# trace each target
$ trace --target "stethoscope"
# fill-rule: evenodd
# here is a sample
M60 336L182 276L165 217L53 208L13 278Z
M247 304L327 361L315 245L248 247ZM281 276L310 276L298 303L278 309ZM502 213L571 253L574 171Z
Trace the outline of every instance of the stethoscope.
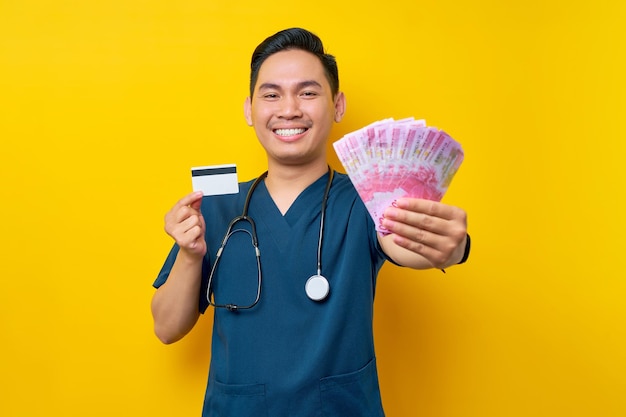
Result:
M256 226L253 220L248 214L249 205L251 197L258 184L267 177L267 170L253 182L246 196L243 209L242 214L232 219L225 234L220 247L217 252L215 261L211 269L208 279L208 284L206 296L209 305L219 308L223 308L233 311L249 309L253 308L258 302L260 298L262 278L260 257L260 253L256 230ZM250 237L255 253L258 273L257 278L257 292L255 300L250 305L238 305L233 303L219 304L215 302L212 286L214 275L226 245L230 237L237 232L246 232ZM307 295L311 300L319 302L325 300L329 293L330 287L329 282L321 273L321 255L324 229L325 213L328 197L334 175L334 171L329 166L329 174L322 202L318 243L317 252L317 273L308 278L305 285L305 291ZM241 222L248 222L250 226L250 230L239 228L233 230L234 226Z

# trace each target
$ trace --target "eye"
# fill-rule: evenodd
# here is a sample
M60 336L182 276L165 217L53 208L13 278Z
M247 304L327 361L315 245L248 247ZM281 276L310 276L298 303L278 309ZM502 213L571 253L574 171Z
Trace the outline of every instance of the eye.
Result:
M274 99L278 98L278 94L274 93L267 93L262 96L266 99Z
M301 95L306 98L310 98L315 97L318 95L316 92L312 91L304 91Z

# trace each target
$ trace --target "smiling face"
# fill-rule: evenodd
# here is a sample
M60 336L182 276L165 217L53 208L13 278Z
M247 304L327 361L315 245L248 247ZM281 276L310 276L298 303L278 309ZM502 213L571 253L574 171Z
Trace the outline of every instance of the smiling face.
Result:
M333 122L339 122L345 110L345 98L341 92L334 97L320 61L316 56L306 51L294 49L279 52L269 56L261 66L258 75L253 98L247 97L244 108L246 120L249 125L254 127L257 137L267 153L269 166L284 165L326 165L326 144Z

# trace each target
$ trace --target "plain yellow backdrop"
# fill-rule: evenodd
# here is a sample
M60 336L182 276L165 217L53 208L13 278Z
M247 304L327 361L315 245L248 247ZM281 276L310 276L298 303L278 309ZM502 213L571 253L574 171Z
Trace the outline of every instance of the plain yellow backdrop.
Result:
M388 416L471 417L498 416L626 416L626 319L624 271L624 154L626 9L623 1L470 1L252 2L112 0L0 0L0 157L2 264L0 295L0 416L199 416L208 367L211 314L207 314L186 340L163 347L153 335L149 307L153 281L172 242L162 230L162 216L178 198L190 191L190 166L237 162L241 181L256 177L265 167L265 155L243 117L250 53L263 38L285 27L303 26L319 34L339 63L342 89L349 100L346 118L333 130L333 139L381 118L415 116L447 131L464 146L466 158L443 201L466 208L474 244L470 263L441 272L418 272L385 266L380 276L376 302L375 335L383 398ZM342 168L330 150L332 165Z

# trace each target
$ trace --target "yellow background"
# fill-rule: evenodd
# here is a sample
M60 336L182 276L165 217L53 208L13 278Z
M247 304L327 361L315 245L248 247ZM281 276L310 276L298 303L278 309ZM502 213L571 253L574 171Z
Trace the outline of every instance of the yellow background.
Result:
M626 7L619 1L415 1L305 2L108 0L0 0L0 157L2 264L0 278L0 416L199 416L209 360L210 315L206 316L187 338L172 346L162 346L153 335L149 306L152 282L172 242L162 230L162 216L177 199L190 190L190 166L237 162L241 181L257 176L265 166L264 154L243 118L242 106L248 90L249 55L260 40L284 27L303 26L319 34L338 61L349 111L333 133L334 140L379 118L415 116L445 130L462 143L467 155L444 200L467 209L474 250L469 264L441 272L417 272L384 266L378 285L375 326L383 398L388 416L626 416L625 252L624 185L626 66L624 62Z

